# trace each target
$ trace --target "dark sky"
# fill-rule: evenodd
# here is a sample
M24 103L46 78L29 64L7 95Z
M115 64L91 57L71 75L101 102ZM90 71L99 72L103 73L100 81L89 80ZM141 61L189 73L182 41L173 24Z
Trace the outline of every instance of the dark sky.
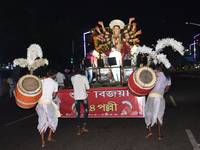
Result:
M193 42L193 36L199 33L200 29L198 26L190 25L185 24L186 21L194 23L200 24L200 6L199 1L183 1L175 0L171 1L169 0L165 1L161 0L157 1L144 0L136 1L132 0L116 1L86 1L79 0L81 1L51 0L45 0L41 1L33 1L34 10L37 15L38 19L52 21L58 18L68 19L78 24L79 28L84 32L89 30L97 25L97 21L103 21L105 26L108 26L110 22L114 19L121 19L127 25L129 17L135 17L138 29L142 29L142 34L140 37L141 45L151 46L151 44L155 44L158 39L166 38L167 37L174 38L178 41L181 41L186 48Z
M156 40L164 38L173 38L178 41L182 42L187 49L193 41L194 35L198 34L200 30L200 27L192 25L186 25L185 23L186 21L194 23L200 24L200 9L199 0L182 1L176 0L150 0L130 0L113 1L107 0L96 1L94 0L74 0L72 1L64 0L3 0L0 2L0 6L3 11L0 15L9 23L9 17L13 17L14 14L18 14L14 18L15 23L17 22L16 26L19 24L25 24L25 26L21 25L22 27L29 26L27 22L31 22L33 20L34 24L40 25L44 22L46 22L50 25L60 21L60 19L64 20L68 20L73 23L77 24L77 31L81 38L84 32L88 31L98 25L97 21L103 21L105 26L108 27L110 22L114 19L121 19L126 25L128 22L130 17L134 17L136 18L135 22L137 23L137 29L142 31L142 35L139 36L140 41L140 45L145 45L152 48L152 44L156 45ZM23 19L23 12L27 12L31 15L26 15L26 19ZM19 44L23 44L27 47L30 45L26 43L17 43ZM13 38L19 38L13 32ZM2 35L6 37L12 35L11 34L7 35ZM1 32L6 34L9 32ZM12 26L13 30L16 28ZM48 34L49 37L52 34ZM10 29L10 34L12 31ZM13 16L6 15L8 14ZM22 12L18 12L22 10Z

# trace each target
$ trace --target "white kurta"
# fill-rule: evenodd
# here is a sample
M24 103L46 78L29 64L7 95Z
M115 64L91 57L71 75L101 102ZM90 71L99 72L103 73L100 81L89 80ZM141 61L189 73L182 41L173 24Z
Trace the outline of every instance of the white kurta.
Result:
M150 123L152 127L156 122L157 124L157 119L158 119L162 126L163 122L163 117L165 109L165 99L162 97L148 97L145 106L145 122L147 126L147 128ZM171 85L171 81L170 77L169 79L166 78L163 72L158 72L157 75L158 75L156 85L152 91L149 93L156 93L162 95L164 95L164 91L166 86Z

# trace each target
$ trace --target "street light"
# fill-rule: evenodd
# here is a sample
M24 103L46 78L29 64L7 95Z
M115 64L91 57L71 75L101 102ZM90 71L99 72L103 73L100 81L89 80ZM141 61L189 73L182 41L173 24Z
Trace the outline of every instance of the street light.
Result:
M84 47L84 58L86 55L86 39L85 38L86 34L92 33L89 31L84 33L83 34Z
M200 34L198 34L194 36L194 44L193 42L194 46L194 61L196 64L196 45L195 38L200 35Z
M196 46L195 38L200 35L200 34L198 34L194 36L194 43L189 46L194 45L194 63L196 63L196 48L195 44ZM188 22L185 23L187 24L191 24L192 25L199 26L200 28L200 24Z
M186 24L192 24L190 25L200 26L200 24L193 23L189 22L186 22Z

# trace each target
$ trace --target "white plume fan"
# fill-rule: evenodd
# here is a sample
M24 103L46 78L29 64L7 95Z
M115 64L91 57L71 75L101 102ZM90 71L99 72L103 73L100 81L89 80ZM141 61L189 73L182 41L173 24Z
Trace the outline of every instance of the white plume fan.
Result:
M23 68L28 67L28 71L29 69L32 73L32 71L35 70L40 67L46 65L48 65L48 60L46 59L42 59L43 55L41 47L37 44L32 44L28 47L27 52L27 59L21 58L15 59L13 62L13 66L16 67L18 65ZM40 59L37 59L38 58Z
M162 63L164 64L166 68L170 68L171 66L170 62L169 61L166 56L166 55L160 53L163 49L164 47L169 46L173 47L173 49L178 51L183 57L184 53L184 46L183 48L182 43L177 41L172 38L165 38L157 41L157 45L155 47L155 51L153 51L153 49L148 47L144 45L141 48L140 46L138 47L136 52L138 53L136 54L140 53L145 54L149 54L149 56L148 60L152 60L155 65L158 64Z

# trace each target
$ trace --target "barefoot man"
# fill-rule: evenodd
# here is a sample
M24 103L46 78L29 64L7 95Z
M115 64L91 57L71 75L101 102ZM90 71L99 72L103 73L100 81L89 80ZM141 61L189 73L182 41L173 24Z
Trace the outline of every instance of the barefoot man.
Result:
M160 141L163 137L161 134L161 127L163 123L163 118L165 107L165 101L164 96L163 98L164 93L168 92L169 89L171 84L171 80L169 72L164 65L161 65L157 73L157 80L156 85L153 90L149 93L146 104L145 105L145 122L147 126L148 130L148 133L146 137L144 138L147 138L151 136L152 135L151 128L156 122L158 129L158 138Z
M55 132L58 124L58 118L56 114L56 110L52 100L54 99L58 91L58 84L57 82L53 80L54 76L56 75L55 70L51 69L49 69L47 73L48 77L41 80L42 84L42 88L43 92L41 97L39 101L37 107L36 105L36 110L38 114L38 123L39 121L37 128L39 131L41 135L42 143L42 147L46 146L45 145L44 134L48 127L50 128L48 138L47 140L52 142L56 142L52 139L52 132Z

